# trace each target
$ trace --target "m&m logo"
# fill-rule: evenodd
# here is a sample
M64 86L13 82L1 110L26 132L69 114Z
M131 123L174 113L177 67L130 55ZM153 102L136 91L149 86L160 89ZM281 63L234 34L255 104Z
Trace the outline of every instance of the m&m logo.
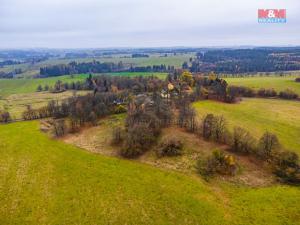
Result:
M258 9L258 22L261 23L286 23L286 9Z

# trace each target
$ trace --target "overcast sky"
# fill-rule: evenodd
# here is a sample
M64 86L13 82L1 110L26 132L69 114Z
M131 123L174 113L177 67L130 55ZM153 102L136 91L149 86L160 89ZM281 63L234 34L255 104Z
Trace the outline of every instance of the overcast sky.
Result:
M196 47L205 46L267 45L300 45L300 0L0 0L0 48L33 48L37 47L60 48L89 48L112 47L135 47L192 46ZM257 12L258 8L287 8L287 24L258 24L257 19Z

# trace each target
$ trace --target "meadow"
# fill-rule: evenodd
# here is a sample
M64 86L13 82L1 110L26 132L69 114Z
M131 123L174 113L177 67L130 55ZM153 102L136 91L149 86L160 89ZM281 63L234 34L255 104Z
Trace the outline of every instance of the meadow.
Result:
M194 103L194 106L197 111L199 117L203 118L206 114L211 113L218 115L223 115L226 119L230 129L232 130L234 126L240 126L250 131L252 135L258 138L266 131L269 131L275 133L284 147L291 150L295 151L300 155L300 120L299 116L300 108L300 102L296 101L281 100L275 99L242 98L244 99L240 102L235 104L230 104L213 101L201 101Z
M160 73L154 72L156 73L150 72L117 72L113 73L107 73L107 75L114 76L123 76L130 77L145 76L143 77L148 76L154 76L159 78L163 80L167 77L167 73Z
M197 158L211 153L211 151L222 146L206 141L196 136L171 127L163 130L161 135L177 135L184 143L184 156L157 160L152 149L138 160L125 160L117 157L117 148L111 145L110 139L113 127L124 123L125 113L110 118L101 119L97 127L85 128L82 132L65 137L61 140L52 139L46 134L41 132L39 121L19 122L0 126L0 224L150 224L210 224L239 225L258 224L279 225L283 224L300 225L300 188L269 181L268 174L253 162L246 161L240 156L236 157L243 172L232 178L216 178L207 183L197 174L195 164ZM300 121L299 116L300 102L275 99L245 98L235 105L212 101L199 101L194 104L200 120L208 113L224 115L231 130L235 126L242 126L258 138L267 130L275 133L284 147L300 154ZM72 91L55 94L47 92L35 92L38 85L52 85L58 80L69 82L86 79L87 75L66 76L40 79L24 79L0 80L0 106L10 111L14 118L19 118L26 105L30 104L35 108L42 106L52 99L60 101L73 95ZM154 73L110 73L114 76L152 76ZM155 73L161 79L165 79L166 73ZM252 79L250 78L229 78L233 79ZM285 87L287 83L278 82ZM84 94L87 92L76 92L76 94Z
M72 76L69 75L61 76L46 78L38 78L32 79L34 78L22 79L0 79L0 97L3 97L8 96L12 94L20 94L36 92L38 85L46 86L46 83L49 87L54 85L56 81L60 80L60 81L68 83L85 80L88 76L88 74L77 74ZM121 72L117 73L107 73L104 75L119 76L126 76L130 77L143 76L157 76L158 78L165 79L167 75L167 73L162 73L142 72ZM92 74L95 75L102 75L100 74Z
M72 78L70 75L54 77L49 78L23 79L0 79L0 97L3 97L8 96L12 94L20 94L36 92L38 85L46 86L44 85L52 86L54 85L56 81L60 80L63 82L72 82L81 81L85 79L88 75L84 74L79 74L81 75L74 75Z
M156 54L150 54L150 58L134 58L126 57L128 58L120 57L110 57L105 58L103 57L99 59L100 61L105 62L112 62L117 63L121 61L125 64L131 64L134 66L148 66L165 64L166 66L170 65L180 69L185 61L188 62L190 58L195 56L196 55L191 53L189 54L185 54L169 55L166 57Z
M247 77L229 78L225 78L225 79L229 84L230 85L237 85L244 86L252 88L256 90L258 90L261 88L265 88L269 89L274 88L277 92L287 90L285 89L290 89L292 90L299 95L300 95L300 83L295 82L296 77L299 77L295 75L291 75L293 76L282 76L284 77L276 76L261 76Z
M63 100L76 95L84 95L90 92L88 91L64 91L66 92L59 93L43 92L39 92L20 94L13 94L1 99L0 100L0 110L3 109L9 112L13 120L14 119L21 119L23 113L26 109L29 104L33 109L37 109L47 105L49 101L54 100L60 102Z
M28 104L34 108L38 108L44 106L51 100L56 100L60 101L69 97L75 94L79 95L86 94L88 91L68 91L61 93L40 92L36 92L38 85L42 85L43 88L45 85L52 86L59 80L69 83L79 81L84 81L88 76L88 74L79 74L72 76L68 75L48 78L24 79L0 79L0 110L4 109L8 111L14 119L20 119L22 114L25 110ZM168 73L161 73L139 72L121 72L119 73L108 73L105 75L114 76L124 76L128 77L145 76L155 76L161 79L165 79ZM96 75L102 75L100 74L93 74Z
M147 58L131 58L130 55L114 55L110 57L98 57L69 59L67 58L53 58L40 62L34 64L28 63L21 64L15 65L11 65L0 68L0 71L6 72L10 72L16 69L22 69L23 73L19 74L18 77L29 78L39 74L39 69L45 66L61 64L67 64L73 61L80 63L85 62L91 62L95 60L102 62L110 62L117 63L121 61L125 64L129 64L133 66L149 66L165 64L167 66L173 66L177 68L181 68L182 64L186 61L188 62L191 57L194 57L195 54L191 53L186 54L169 55L166 57L162 56L159 54L148 54L151 56Z
M39 125L37 121L31 122L21 122L0 126L0 224L135 224L258 224L300 224L300 209L298 205L300 198L300 188L281 185L260 188L251 188L243 186L238 186L225 182L206 183L197 176L189 176L167 170L157 169L137 162L108 157L87 152L83 150L50 138L39 131Z

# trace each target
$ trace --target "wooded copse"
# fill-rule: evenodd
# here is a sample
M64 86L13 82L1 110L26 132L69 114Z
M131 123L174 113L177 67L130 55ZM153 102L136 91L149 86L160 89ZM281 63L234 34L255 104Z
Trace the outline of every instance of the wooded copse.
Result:
M147 66L134 66L127 64L123 64L122 60L119 63L107 62L102 63L98 61L91 62L84 62L82 63L72 62L68 64L64 64L52 65L40 68L40 77L48 77L66 75L86 73L101 73L122 72L171 72L175 70L174 66L167 66L163 64L159 65Z

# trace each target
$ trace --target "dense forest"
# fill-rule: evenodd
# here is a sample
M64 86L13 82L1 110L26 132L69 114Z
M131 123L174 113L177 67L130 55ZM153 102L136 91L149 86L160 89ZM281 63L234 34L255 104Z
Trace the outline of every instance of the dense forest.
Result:
M206 72L213 71L223 73L237 73L260 72L288 71L293 70L300 70L300 49L296 48L270 49L259 48L255 49L248 49L226 50L210 50L206 52L201 52L197 53L196 58L190 60L190 67L187 62L183 64L183 69L189 68L193 72Z

